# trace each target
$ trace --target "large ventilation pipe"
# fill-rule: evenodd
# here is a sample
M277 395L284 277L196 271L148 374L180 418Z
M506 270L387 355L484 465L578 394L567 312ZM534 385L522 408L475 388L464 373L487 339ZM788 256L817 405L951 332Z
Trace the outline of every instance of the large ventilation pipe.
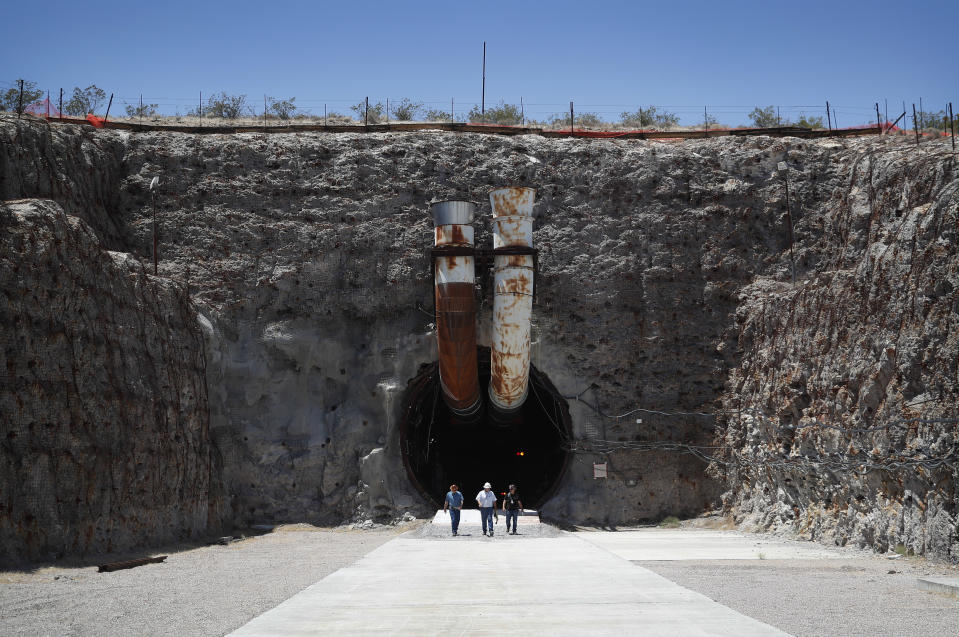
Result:
M471 223L474 215L475 204L463 201L446 201L432 204L431 209L434 223L435 253L435 305L439 358L439 369L443 398L453 413L464 417L476 414L481 406L478 376L476 346L476 308L474 292L475 262L473 249L474 233Z
M490 194L493 219L494 275L493 328L491 350L491 378L489 393L491 403L496 410L507 413L520 409L527 397L530 359L530 325L533 298L534 266L532 251L532 211L535 194L535 189L514 187L493 190Z

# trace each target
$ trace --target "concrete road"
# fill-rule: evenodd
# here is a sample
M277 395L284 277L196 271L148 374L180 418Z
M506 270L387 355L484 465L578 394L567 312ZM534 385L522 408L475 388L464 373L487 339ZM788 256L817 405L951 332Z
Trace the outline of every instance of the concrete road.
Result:
M583 531L576 534L580 538L607 550L627 560L638 561L727 560L784 560L807 559L851 559L859 556L852 551L828 547L810 542L782 540L760 535L739 532L688 528L676 529L642 528L633 530L623 529L617 532L597 531Z
M442 538L406 535L383 545L353 565L333 573L232 633L238 637L308 635L556 635L641 635L675 637L689 635L767 636L787 634L739 613L664 578L582 538L583 534L560 533L556 537L514 536Z

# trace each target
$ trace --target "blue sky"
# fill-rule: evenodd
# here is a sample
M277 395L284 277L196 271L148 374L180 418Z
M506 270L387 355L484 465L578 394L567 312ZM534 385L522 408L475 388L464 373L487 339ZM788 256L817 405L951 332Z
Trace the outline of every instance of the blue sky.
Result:
M200 91L245 94L256 105L266 94L280 98L295 96L297 104L322 115L323 107L342 112L368 95L372 102L409 97L443 110L454 97L458 112L480 102L483 40L487 42L486 104L525 101L527 114L540 119L567 110L572 99L578 112L594 112L607 119L652 103L677 113L685 124L701 122L704 105L722 123L744 124L754 105L779 105L784 116L823 115L827 98L836 107L841 126L874 120L873 102L888 100L890 116L922 97L926 110L941 110L950 99L959 107L959 3L951 0L900 2L698 2L499 2L471 3L289 2L285 3L107 2L9 2L0 25L0 90L22 76L52 93L93 84L117 95L114 108L141 95L167 113L192 109Z

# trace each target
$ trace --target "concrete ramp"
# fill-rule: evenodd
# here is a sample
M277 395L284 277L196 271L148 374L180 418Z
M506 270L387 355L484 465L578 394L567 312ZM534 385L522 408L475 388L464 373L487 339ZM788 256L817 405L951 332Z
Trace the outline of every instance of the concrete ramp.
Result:
M479 509L465 509L461 510L460 526L471 525L481 526L481 518ZM520 514L519 525L536 524L540 524L540 519L538 511L528 509ZM432 524L440 525L441 524L449 526L450 523L449 514L442 509L439 509L434 516ZM504 526L505 512L497 512L500 518L499 524Z
M381 546L351 566L337 571L233 632L236 637L314 635L406 635L419 637L449 635L547 635L561 637L645 635L666 637L720 635L742 637L781 636L787 633L745 616L566 532L561 532L555 537L460 537L441 540L403 536Z

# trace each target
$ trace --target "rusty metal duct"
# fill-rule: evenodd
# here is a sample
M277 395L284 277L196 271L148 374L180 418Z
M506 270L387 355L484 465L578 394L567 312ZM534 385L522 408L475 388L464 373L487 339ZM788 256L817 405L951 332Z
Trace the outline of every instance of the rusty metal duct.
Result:
M490 196L493 219L494 275L493 327L491 350L491 379L489 387L489 397L494 408L501 412L510 412L521 408L527 396L530 358L530 325L533 298L534 266L532 251L532 211L535 195L535 189L515 187L492 190Z
M476 346L476 306L474 293L475 259L473 251L474 231L471 225L476 204L463 201L446 201L432 204L431 211L434 223L435 287L435 300L440 379L443 397L452 412L460 416L469 416L477 413L481 406L478 376Z

